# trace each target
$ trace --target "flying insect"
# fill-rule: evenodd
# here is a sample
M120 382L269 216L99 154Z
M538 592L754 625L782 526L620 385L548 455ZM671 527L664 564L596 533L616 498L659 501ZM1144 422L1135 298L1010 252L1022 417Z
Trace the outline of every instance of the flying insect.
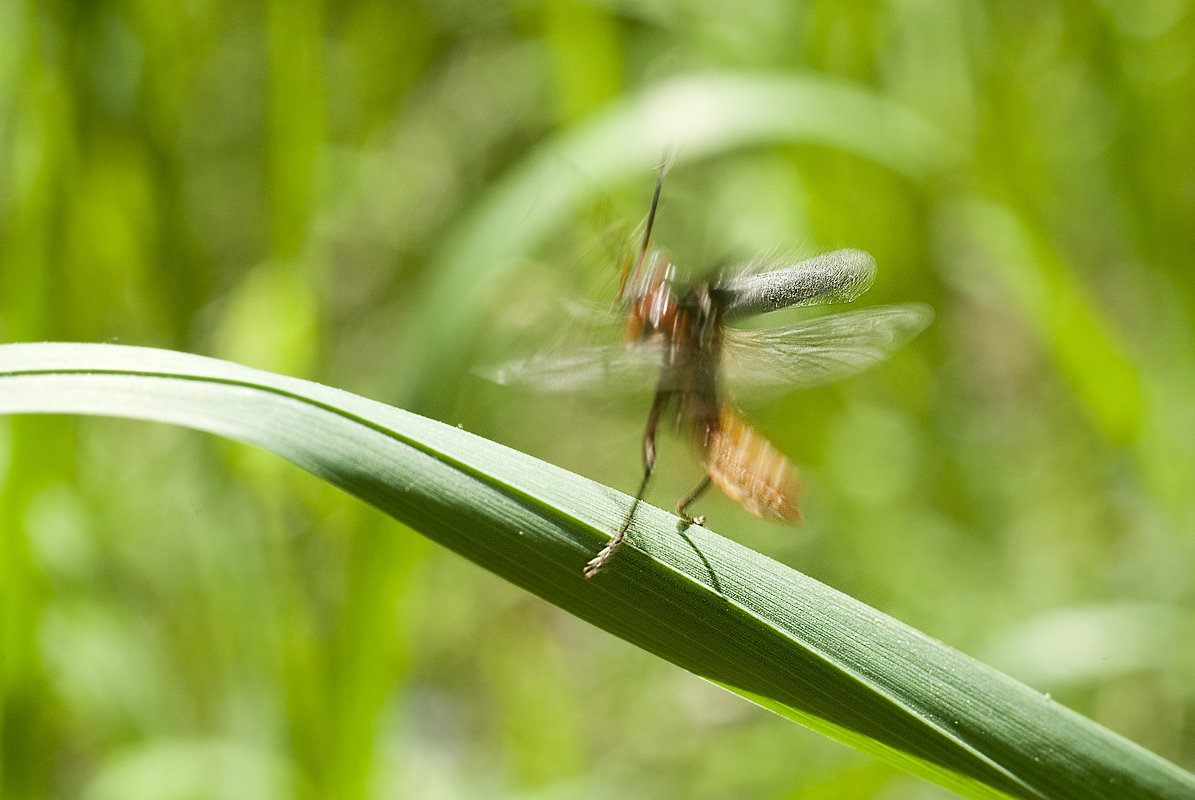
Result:
M650 246L665 170L660 169L640 245L621 271L616 307L622 316L623 342L583 347L564 354L543 354L506 364L490 374L495 381L557 391L647 382L654 372L656 385L642 440L643 475L626 518L614 536L585 566L584 576L591 579L605 567L623 543L656 466L656 432L665 413L675 414L679 429L686 429L706 471L700 483L676 505L676 514L687 523L704 524L705 518L689 516L688 508L712 483L748 512L760 518L790 525L799 523L802 486L795 467L768 440L752 429L727 401L723 387L794 390L839 380L882 361L928 326L934 314L928 306L917 303L877 306L759 330L736 328L733 323L788 307L850 302L870 288L877 270L873 257L860 250L840 250L777 268L755 262L703 280L685 280L667 254Z

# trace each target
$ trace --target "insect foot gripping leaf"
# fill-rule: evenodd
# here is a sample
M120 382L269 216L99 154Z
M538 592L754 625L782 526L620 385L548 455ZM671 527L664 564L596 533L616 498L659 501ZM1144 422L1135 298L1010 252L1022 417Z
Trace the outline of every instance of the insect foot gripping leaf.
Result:
M795 469L783 455L732 411L724 408L720 413L717 427L711 432L705 454L705 468L710 478L730 499L755 516L767 520L793 525L801 523L799 504L802 487Z

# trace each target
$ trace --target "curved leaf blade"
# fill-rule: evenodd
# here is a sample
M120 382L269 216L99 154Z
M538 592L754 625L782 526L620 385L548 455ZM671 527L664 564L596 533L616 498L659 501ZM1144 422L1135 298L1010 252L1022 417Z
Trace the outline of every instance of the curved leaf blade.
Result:
M674 517L642 505L627 546L598 580L584 581L580 569L621 521L630 499L605 487L463 431L346 392L225 362L167 351L109 345L30 344L0 346L0 413L71 413L116 416L180 424L267 448L366 501L495 573L572 613L760 704L969 797L1068 798L1189 798L1195 796L1195 777L1026 687L835 590L700 527L678 532Z

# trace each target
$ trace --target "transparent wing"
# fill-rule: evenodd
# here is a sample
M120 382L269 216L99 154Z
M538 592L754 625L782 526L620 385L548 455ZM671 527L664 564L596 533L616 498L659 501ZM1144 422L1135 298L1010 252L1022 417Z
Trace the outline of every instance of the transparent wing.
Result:
M514 349L520 354L513 358L499 358L474 368L476 375L497 384L539 392L555 393L592 391L599 389L626 391L651 387L663 363L659 348L626 343L623 338L623 313L609 306L581 300L561 300L548 325L534 335L540 344Z
M740 399L820 385L848 377L884 360L923 330L932 321L933 311L923 303L874 307L817 318L781 328L752 331L730 328L725 330L722 384ZM479 375L496 383L544 392L623 391L655 387L664 364L663 348L654 344L616 343L552 348L526 357L479 369Z
M621 391L651 387L657 379L663 363L661 348L648 345L619 343L579 347L565 352L549 351L477 370L481 376L496 383L545 392L564 392L602 390Z
M757 393L772 390L794 390L829 383L860 372L884 360L927 327L933 316L932 308L923 304L901 304L874 307L816 318L782 328L753 331L728 329L725 336L723 370L724 383L732 392Z

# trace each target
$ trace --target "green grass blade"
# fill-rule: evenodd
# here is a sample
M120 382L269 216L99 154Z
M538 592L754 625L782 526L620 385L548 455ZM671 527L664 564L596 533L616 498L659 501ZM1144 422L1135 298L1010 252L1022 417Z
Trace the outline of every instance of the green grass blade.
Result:
M628 545L595 581L582 580L582 567L620 522L630 500L625 495L460 430L329 387L178 352L108 345L31 344L0 346L0 412L100 414L180 424L267 448L383 510L480 565L595 625L767 707L967 796L1037 798L1195 798L1195 777L1013 680L822 584L702 528L678 531L675 517L642 505Z

